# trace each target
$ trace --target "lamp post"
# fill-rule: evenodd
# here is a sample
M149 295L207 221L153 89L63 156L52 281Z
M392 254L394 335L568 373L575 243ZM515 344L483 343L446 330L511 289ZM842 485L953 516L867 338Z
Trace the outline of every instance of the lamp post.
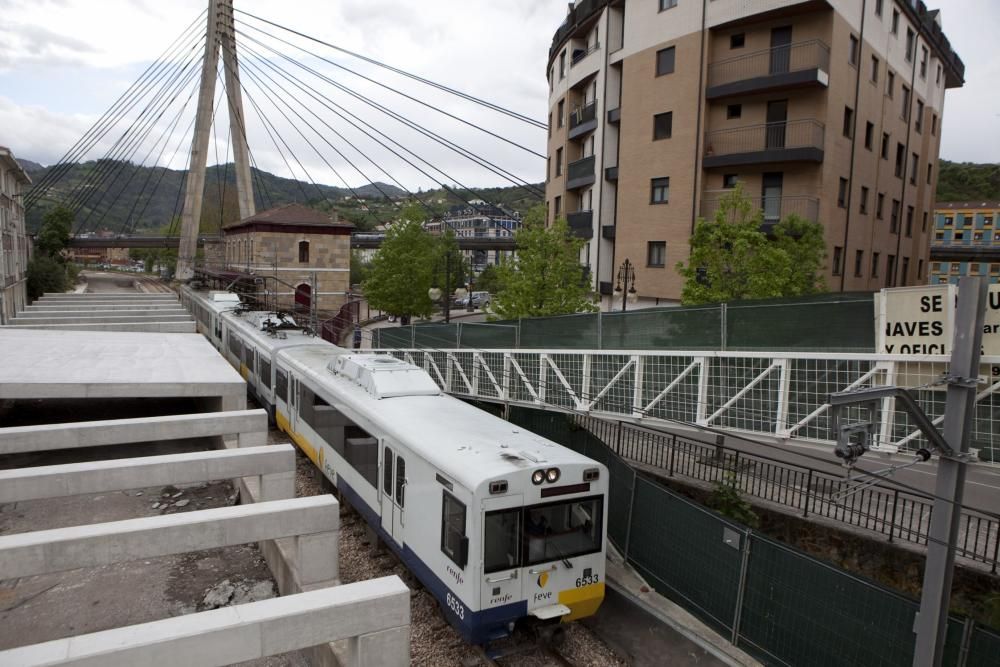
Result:
M445 251L445 282L443 291L437 287L431 287L428 291L428 295L432 301L442 300L444 319L445 324L450 323L450 301L452 296L451 285L451 248ZM459 298L463 298L464 288L455 289L454 295Z
M635 267L627 257L620 266L617 273L616 284L614 295L622 297L622 312L627 311L627 303L635 303L638 299L638 294L635 288Z

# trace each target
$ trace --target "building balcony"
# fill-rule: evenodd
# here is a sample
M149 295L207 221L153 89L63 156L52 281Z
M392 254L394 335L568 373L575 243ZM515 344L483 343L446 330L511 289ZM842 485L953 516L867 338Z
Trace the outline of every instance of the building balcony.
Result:
M600 42L595 42L594 44L580 48L573 48L570 67L575 66L585 59L586 57L600 49Z
M603 225L601 235L603 239L607 240L614 241L616 237L616 225Z
M705 155L703 159L703 168L738 166L782 162L822 162L824 154L824 124L814 119L799 120L755 125L706 133L705 141Z
M587 134L595 130L598 126L596 115L597 103L596 100L586 105L578 107L571 112L569 116L569 125L568 138L573 139Z
M593 210L581 210L567 215L567 219L572 236L588 240L593 238Z
M607 112L607 119L610 124L616 125L620 123L621 113L620 107L615 107L617 108L612 109Z
M768 232L775 224L793 214L812 222L819 222L819 199L814 197L794 195L774 197L749 197L750 201L756 210L762 210L764 214L762 230ZM707 197L701 201L701 217L707 220L714 219L722 201L722 197Z
M614 166L612 167L607 167L605 170L605 179L609 181L618 181L619 175L619 166Z
M810 40L794 44L766 49L715 63L709 66L706 98L711 100L730 96L769 92L788 89L813 86L826 87L829 83L830 48L820 40Z
M569 163L567 167L567 177L566 188L569 190L580 188L592 184L596 181L595 172L595 157L594 155Z

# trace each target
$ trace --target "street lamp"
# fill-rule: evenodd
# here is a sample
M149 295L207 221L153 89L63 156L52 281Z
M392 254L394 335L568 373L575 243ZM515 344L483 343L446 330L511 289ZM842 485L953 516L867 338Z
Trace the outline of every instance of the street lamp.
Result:
M622 297L622 312L625 312L627 308L627 303L635 303L638 299L638 294L635 288L635 266L626 258L619 268L617 274L616 286L613 295Z
M445 324L450 323L450 303L452 295L451 284L451 249L449 248L445 253L445 281L443 290L435 286L431 287L428 291L429 298L433 301L442 300L444 319ZM459 299L464 297L468 293L464 288L460 287L454 290L454 296Z

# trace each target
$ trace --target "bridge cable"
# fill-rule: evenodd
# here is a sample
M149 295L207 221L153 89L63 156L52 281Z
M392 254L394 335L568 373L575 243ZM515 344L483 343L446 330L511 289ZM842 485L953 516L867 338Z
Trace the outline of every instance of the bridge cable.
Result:
M482 99L435 82L360 54L310 36L242 10L236 9L237 12L309 40L375 65L472 102L506 115L541 129L547 129L547 124Z
M139 220L143 218L146 210L152 201L162 182L167 172L170 171L169 166L174 160L182 145L186 137L192 132L194 124L197 117L193 115L186 130L182 133L181 138L176 147L169 161L162 169L159 176L142 209L139 213L136 219ZM165 235L169 238L174 224L174 214L167 221L167 230ZM183 191L183 184L186 179L187 169L183 170L178 170L177 174L182 174L179 179L182 183L181 191ZM176 211L176 202L174 210Z
M267 201L266 208L273 208L273 204L274 200L262 176L249 143L245 125L245 117L238 119L239 130L247 149L249 159L251 163L251 177L257 185L256 189L256 193L260 200L261 208L265 208L265 196ZM220 74L219 82L225 92L229 104L234 105L234 101L230 94L224 79Z
M26 208L30 208L56 182L70 169L75 166L77 161L108 131L104 128L133 92L144 87L146 82L155 76L155 72L164 66L177 48L178 44L190 39L191 29L203 18L207 11L205 10L188 26L174 42L149 65L146 69L93 124L84 134L31 189L25 199ZM117 124L117 119L111 123Z
M386 89L427 108L457 121L542 159L546 159L546 155L537 152L525 146L474 123L417 98L389 86L329 59L306 49L244 21L238 21L238 23L270 37L316 58L378 86Z

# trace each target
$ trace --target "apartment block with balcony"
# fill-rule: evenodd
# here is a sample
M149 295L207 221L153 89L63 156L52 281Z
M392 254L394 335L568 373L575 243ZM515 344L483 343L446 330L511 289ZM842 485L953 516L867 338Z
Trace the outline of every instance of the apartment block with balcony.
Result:
M977 201L973 202L942 202L936 204L933 219L933 238L931 242L929 284L957 283L960 276L987 276L991 284L1000 283L1000 201Z
M765 230L791 213L822 223L826 231L828 288L839 292L926 283L931 232L927 220L932 209L945 90L963 84L964 67L942 32L940 13L908 0L748 0L738 3L715 0L582 0L575 3L553 38L548 71L550 94L549 170L546 191L550 220L565 215L574 234L587 240L582 257L608 310L618 267L628 258L635 265L640 307L677 302L684 283L674 267L689 255L689 238L698 218L712 218L727 190L740 183L763 214Z
M4 325L27 305L27 267L31 252L31 240L26 232L23 200L23 196L31 184L31 180L9 149L0 145L0 325Z
M522 218L520 213L490 204L482 200L475 199L464 205L452 206L440 222L426 223L425 228L439 235L443 229L452 229L458 238L512 238L517 230L521 228ZM499 264L505 256L512 254L509 250L464 250L464 254L471 267L478 272L483 270L486 266Z

